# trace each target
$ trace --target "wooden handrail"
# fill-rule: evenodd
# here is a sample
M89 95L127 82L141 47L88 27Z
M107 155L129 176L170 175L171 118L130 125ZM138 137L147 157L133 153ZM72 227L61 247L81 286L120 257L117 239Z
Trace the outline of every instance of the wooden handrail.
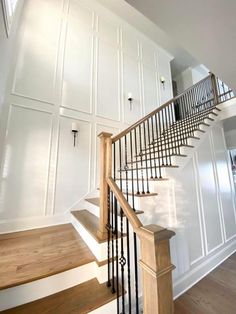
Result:
M118 141L121 138L133 130L141 124L148 120L151 117L172 103L174 103L175 102L190 90L191 90L196 87L200 84L212 77L215 74L211 74L206 77L198 82L194 85L187 89L183 92L177 96L171 99L167 102L151 112L147 115L139 120L135 123L112 138L112 143L114 143Z
M107 179L107 183L111 189L118 201L126 217L127 217L135 232L137 232L137 229L141 228L143 226L141 222L125 198L122 192L115 182L112 177L108 177Z

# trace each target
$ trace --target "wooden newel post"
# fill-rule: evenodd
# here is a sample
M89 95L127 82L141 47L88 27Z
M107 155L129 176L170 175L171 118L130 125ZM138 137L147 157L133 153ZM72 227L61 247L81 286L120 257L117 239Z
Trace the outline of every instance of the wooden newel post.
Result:
M100 208L99 227L97 233L99 239L103 240L107 238L107 231L106 226L108 218L108 189L107 178L111 175L112 159L112 139L111 141L112 134L104 132L103 132L98 135L100 139Z
M214 74L210 72L211 78L212 87L213 95L213 101L215 106L219 103L218 98L218 92L216 78Z
M172 271L175 267L171 263L169 241L171 237L176 234L172 231L168 230L156 225L148 225L139 229L138 234L140 239L141 251L141 257L140 264L142 268L143 286L143 302L144 314L170 314L174 313L172 278Z

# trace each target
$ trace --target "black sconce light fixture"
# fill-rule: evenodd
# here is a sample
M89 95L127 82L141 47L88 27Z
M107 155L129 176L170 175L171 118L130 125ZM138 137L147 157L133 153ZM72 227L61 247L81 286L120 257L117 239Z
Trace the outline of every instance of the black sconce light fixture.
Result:
M130 110L132 110L133 98L132 94L130 91L128 94L128 100L130 104Z
M71 130L74 138L74 146L75 148L77 134L79 130L78 128L78 124L76 122L72 122L72 126Z

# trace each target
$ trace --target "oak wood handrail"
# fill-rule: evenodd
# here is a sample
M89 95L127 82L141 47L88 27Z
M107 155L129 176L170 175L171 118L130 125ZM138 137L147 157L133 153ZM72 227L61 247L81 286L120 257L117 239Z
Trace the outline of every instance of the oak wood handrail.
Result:
M126 217L127 217L135 232L140 228L144 226L143 225L131 207L125 198L122 192L111 176L107 178L107 183L116 197Z
M173 103L183 96L185 94L190 90L194 88L203 82L215 75L213 74L211 74L206 77L198 82L194 85L187 89L177 96L171 99L164 104L159 107L151 112L147 115L139 120L135 123L112 138L112 143L114 143L124 136L130 132L138 126L149 119L151 117L172 103Z

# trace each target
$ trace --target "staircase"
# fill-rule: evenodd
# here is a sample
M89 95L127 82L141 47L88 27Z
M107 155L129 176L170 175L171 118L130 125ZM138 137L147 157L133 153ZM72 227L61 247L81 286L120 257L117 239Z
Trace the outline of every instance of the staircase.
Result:
M155 313L166 314L173 313L172 279L171 274L174 267L171 263L169 244L170 238L174 236L174 232L157 225L142 225L142 217L148 204L155 204L159 191L153 188L155 184L164 185L168 180L168 172L179 167L181 160L186 159L188 153L201 138L220 113L218 104L234 97L233 92L212 74L180 95L171 100L114 137L108 133L100 133L100 187L96 192L84 201L84 209L76 210L71 212L71 222L82 238L90 254L90 260L84 263L82 273L85 279L66 287L65 282L70 279L61 269L62 278L59 282L62 286L57 290L37 296L33 299L22 297L16 305L25 304L12 309L6 304L4 313L143 313L150 314ZM75 280L78 273L72 271ZM38 288L43 289L43 285L39 284ZM11 297L16 297L13 290ZM79 265L71 265L71 269ZM54 274L48 273L45 277Z

